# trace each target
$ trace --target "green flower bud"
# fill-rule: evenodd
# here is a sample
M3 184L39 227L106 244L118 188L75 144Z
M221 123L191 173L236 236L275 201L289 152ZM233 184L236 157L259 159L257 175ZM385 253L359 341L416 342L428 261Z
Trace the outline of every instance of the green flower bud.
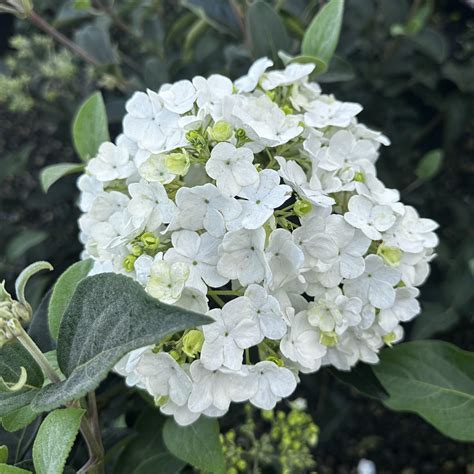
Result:
M247 139L247 136L245 130L242 128L240 128L235 131L235 136L236 134L237 139L242 140Z
M152 233L150 232L146 232L140 236L140 240L143 244L146 251L153 251L157 250L160 243L160 239Z
M131 254L137 257L143 254L143 249L140 245L136 244L134 245L133 245L131 250Z
M176 350L171 350L169 353L170 356L174 358L177 362L179 362L181 358L181 354Z
M245 460L241 459L237 461L236 465L238 470L241 471L245 471L245 470L247 467L247 462Z
M267 361L270 361L274 363L279 367L283 367L284 365L284 364L283 360L271 355L266 358Z
M156 397L154 400L155 406L160 407L162 406L169 401L169 397L167 396L159 396L161 397Z
M377 254L389 265L394 267L399 266L402 256L402 252L399 248L386 246L383 244L377 248Z
M188 154L185 152L183 153L172 153L166 156L165 162L166 166L171 173L182 176L188 172L190 165L190 159Z
M281 108L285 114L286 115L290 115L294 113L294 109L288 104L283 105Z
M201 350L204 341L204 337L202 332L198 330L190 330L183 338L183 351L188 357L194 358Z
M225 141L231 138L233 131L232 126L227 122L221 120L217 122L211 127L207 129L209 136L212 140L219 142Z
M306 200L297 200L294 205L293 209L295 213L298 217L302 217L310 212L311 212L313 206L312 206L311 202L310 202Z
M359 171L355 173L353 180L357 182L361 182L364 183L365 181L365 177L363 173Z
M396 334L393 332L391 332L383 336L383 340L386 345L390 347L392 346L393 342L395 342L397 338Z
M206 141L204 137L197 131L193 130L188 132L187 131L186 138L190 143L193 147L199 150L206 146Z
M338 340L338 335L334 332L322 332L320 338L320 343L328 347L331 347L337 344Z
M122 264L124 269L128 272L132 272L134 269L134 264L137 258L137 257L131 254L130 254L124 259Z

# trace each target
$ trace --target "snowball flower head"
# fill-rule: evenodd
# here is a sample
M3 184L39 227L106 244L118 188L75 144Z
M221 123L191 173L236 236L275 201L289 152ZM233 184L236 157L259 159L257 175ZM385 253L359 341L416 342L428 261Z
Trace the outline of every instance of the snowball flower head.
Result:
M138 91L127 101L122 134L115 143L103 143L79 180L81 216L79 222L85 257L94 259L94 272L113 271L137 280L149 295L165 303L209 315L212 322L201 327L190 328L126 355L114 369L131 384L153 396L161 410L182 425L191 424L202 415L214 417L225 415L231 403L247 401L266 410L294 392L300 373L314 372L328 364L347 371L359 361L377 363L379 350L402 339L404 322L413 319L420 311L418 286L426 280L437 242L435 221L420 217L415 209L400 202L400 192L388 188L378 179L376 165L381 146L389 145L389 139L357 122L362 106L324 94L309 76L315 71L312 64L290 64L283 70L270 70L274 63L263 57L252 65L248 73L234 82L224 76L196 77L164 85L157 91Z

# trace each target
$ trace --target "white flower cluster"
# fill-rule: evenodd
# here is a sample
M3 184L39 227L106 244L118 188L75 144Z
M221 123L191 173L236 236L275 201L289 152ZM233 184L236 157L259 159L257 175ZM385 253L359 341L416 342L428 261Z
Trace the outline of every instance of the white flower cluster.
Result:
M173 415L179 424L190 424L202 414L219 417L228 410L230 403L248 400L256 406L267 410L295 390L299 373L315 372L324 364L346 371L359 361L377 363L380 347L400 341L404 333L401 324L419 314L418 287L427 278L437 242L435 221L419 217L415 209L400 202L398 190L387 189L375 174L379 147L390 143L387 138L356 121L363 107L322 94L318 85L308 80L314 64L291 64L283 70L266 71L273 63L265 57L253 63L247 75L234 82L218 74L164 85L158 91L136 92L127 103L122 133L115 143L104 143L80 180L82 216L79 223L86 256L95 259L94 272L112 271L126 274L141 283L149 294L166 303L208 314L215 322L162 340L155 346L133 351L115 367L128 383L145 389L154 397L164 413Z

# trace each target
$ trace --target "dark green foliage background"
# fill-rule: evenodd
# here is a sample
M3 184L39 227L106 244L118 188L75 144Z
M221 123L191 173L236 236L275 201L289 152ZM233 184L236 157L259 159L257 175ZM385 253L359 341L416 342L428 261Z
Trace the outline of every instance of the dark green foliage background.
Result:
M72 78L51 85L61 91L54 100L46 100L44 90L47 80L40 71L40 62L64 49L58 45L37 58L37 63L23 64L8 42L14 33L31 37L39 32L30 24L6 15L0 16L0 72L12 77L24 72L30 79L23 92L34 101L29 111L15 112L8 101L0 103L0 271L10 289L20 269L35 260L48 260L56 267L54 274L36 277L29 290L35 305L62 270L78 259L81 248L78 240L75 177L68 177L53 186L46 196L37 182L40 168L53 163L79 161L71 145L70 129L75 109L90 93L99 88L103 92L109 116L111 136L118 134L125 101L135 89L158 88L163 82L220 72L234 78L244 73L263 45L252 43L251 23L238 15L246 2L219 0L128 0L91 2L98 7L96 11L73 9L73 2L42 0L34 8L57 28L82 46L101 66L93 67L71 55L77 71ZM402 200L417 207L422 215L439 221L441 241L430 278L421 291L422 315L408 327L408 339L440 338L455 343L462 349L474 351L473 298L474 248L473 212L474 90L474 9L467 0L439 0L432 2L433 8L424 21L418 11L429 2L401 0L347 0L340 42L336 54L350 64L320 77L324 92L333 92L339 99L358 102L365 106L359 120L387 134L393 145L383 149L377 168L387 186L401 189ZM363 455L377 461L381 472L398 472L410 466L417 472L463 472L474 456L470 447L450 442L413 416L389 413L379 405L352 393L324 371L317 376L305 377L299 391L309 399L316 421L322 427L322 443L316 453L320 472L345 472ZM289 38L281 38L293 54L298 53L303 32L323 2L306 0L291 0L267 3L278 8ZM417 178L416 169L424 155L433 150L442 150L443 158L439 171L429 181ZM137 404L126 397L106 406L105 417L113 417L128 404L137 413ZM396 35L401 25L408 34ZM233 424L232 413L226 422ZM415 430L421 435L411 439Z

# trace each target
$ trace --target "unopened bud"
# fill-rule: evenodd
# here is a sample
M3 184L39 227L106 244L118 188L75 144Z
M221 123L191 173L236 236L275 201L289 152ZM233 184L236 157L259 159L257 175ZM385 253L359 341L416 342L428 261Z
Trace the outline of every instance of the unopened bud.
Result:
M233 130L231 125L227 122L221 120L221 121L216 122L213 126L208 128L207 132L208 132L210 138L215 141L220 142L228 140L232 136Z
M134 265L137 258L137 257L131 254L129 254L123 261L123 268L128 272L132 272L134 269Z
M160 239L152 233L150 232L146 232L140 236L140 241L143 243L145 250L152 251L153 251L157 250L160 243Z
M182 176L186 174L189 169L190 165L190 161L189 157L187 153L172 153L167 156L165 162L167 168L171 173Z
M31 314L29 310L22 304L16 301L14 301L12 305L12 315L20 321L27 322L31 319Z
M302 217L310 212L311 212L313 206L312 206L311 202L310 202L306 200L297 200L294 205L293 208L295 213L298 217Z
M386 246L383 244L377 248L377 254L389 265L394 267L399 266L401 260L402 254L401 250L399 248Z
M320 343L328 347L332 347L336 345L338 341L338 337L336 333L334 332L322 332L320 338Z
M201 351L204 340L204 337L202 332L198 330L190 330L183 338L183 352L189 357L193 358Z

